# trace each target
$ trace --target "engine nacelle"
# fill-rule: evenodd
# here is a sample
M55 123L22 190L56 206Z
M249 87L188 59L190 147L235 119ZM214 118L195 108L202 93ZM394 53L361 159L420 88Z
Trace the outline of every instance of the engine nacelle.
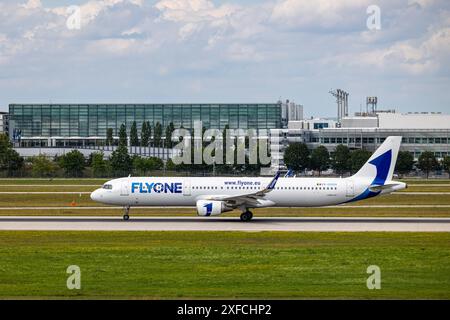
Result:
M225 202L221 201L198 200L196 204L197 206L197 211L199 216L214 216L222 214L224 212L230 211L233 209L226 206Z

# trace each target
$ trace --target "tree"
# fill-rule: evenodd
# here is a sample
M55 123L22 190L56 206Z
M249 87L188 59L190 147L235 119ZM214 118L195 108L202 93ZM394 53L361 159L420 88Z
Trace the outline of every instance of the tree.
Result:
M439 164L433 152L425 151L420 156L418 162L418 168L426 173L427 180L429 177L429 173L434 170L438 169L439 165Z
M125 124L122 124L119 131L119 146L123 146L127 147L127 135L126 128Z
M150 171L157 170L159 170L163 168L164 164L162 160L156 157L145 158L137 156L133 156L133 168L140 174L146 174Z
M56 163L43 154L40 154L40 155L32 157L30 163L31 161L32 167L32 173L33 177L51 177L55 175L55 171L57 170L57 166Z
M350 158L350 149L346 146L341 144L337 146L334 153L332 157L332 162L331 160L332 167L337 173L341 174L350 170L351 169Z
M398 157L395 170L401 174L406 174L412 171L413 169L414 161L414 157L411 152L405 151L400 151L398 155Z
M328 151L326 147L322 146L320 146L313 150L313 151L311 155L311 168L318 171L320 177L321 172L327 169L329 165L330 161L330 156Z
M171 148L173 144L171 138L172 138L172 134L174 130L175 130L174 125L171 121L170 123L166 128L165 133L166 147Z
M159 147L160 145L162 134L162 127L160 122L157 122L155 127L154 130L154 145L155 147Z
M166 163L166 169L170 171L174 171L177 170L177 165L175 165L173 161L171 160L173 159L168 159Z
M111 168L115 176L116 175L123 176L128 175L130 174L132 167L132 161L130 156L129 156L127 147L124 145L119 145L119 146L111 155L110 160Z
M113 145L114 140L113 137L113 130L112 128L108 128L106 134L106 145L110 146Z
M149 147L150 140L151 136L151 127L148 121L144 121L142 125L141 136L141 146L145 147Z
M310 152L305 143L294 142L290 144L286 149L284 155L284 161L287 167L290 169L298 171L299 170L305 170L308 168L310 161Z
M449 179L450 177L450 156L445 156L442 161L442 166L445 171L449 174Z
M22 168L24 164L24 160L12 147L12 145L7 135L3 134L0 134L0 170L6 170L9 176L14 171L16 171Z
M91 164L93 175L96 177L104 177L108 175L108 162L104 159L104 155L103 152L96 152L91 154L92 156Z
M145 158L143 158L137 155L133 155L131 158L132 164L133 169L137 172L138 175L145 175L146 169L145 162Z
M164 161L157 157L151 157L147 159L149 167L149 170L162 170L164 167Z
M132 124L130 131L130 145L133 146L138 146L139 144L139 140L138 136L137 127L136 121L135 120Z
M351 168L352 172L356 172L360 170L369 159L371 157L372 153L366 150L362 149L357 149L359 150L355 150L350 153L350 158Z
M65 173L67 176L76 177L82 176L83 171L85 167L85 159L83 155L80 151L76 150L74 150L60 157L58 161L59 161L59 165L63 170L64 168Z

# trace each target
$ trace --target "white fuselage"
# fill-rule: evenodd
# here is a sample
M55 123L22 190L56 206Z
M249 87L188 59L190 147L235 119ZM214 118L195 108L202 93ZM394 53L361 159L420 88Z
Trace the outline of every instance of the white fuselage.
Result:
M128 206L195 206L197 201L209 198L213 196L236 196L254 193L264 189L270 182L272 178L252 177L130 177L111 180L106 184L112 186L108 189L101 188L92 193L91 198L96 201L106 204ZM336 205L361 199L360 195L364 194L371 183L371 179L353 178L280 178L273 190L265 195L264 200L258 200L258 204L252 207L316 207ZM404 183L396 182L394 186L376 194L385 194L407 187Z

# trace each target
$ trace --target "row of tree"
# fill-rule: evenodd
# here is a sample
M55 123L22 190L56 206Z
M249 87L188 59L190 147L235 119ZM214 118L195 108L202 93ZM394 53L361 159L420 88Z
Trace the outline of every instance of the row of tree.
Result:
M150 171L163 170L164 164L162 160L154 157L148 158L144 158L137 156L131 156L117 153L113 153L109 159L105 159L104 154L100 152L92 153L88 159L85 159L84 155L77 150L73 150L65 155L51 159L44 155L40 155L30 158L29 164L31 171L33 177L55 177L61 169L64 173L65 177L80 177L88 175L95 177L126 176L132 173L136 175L147 175ZM86 169L89 169L90 174L86 174Z
M320 176L321 172L331 168L338 174L342 174L350 172L355 173L368 161L372 153L364 149L350 150L347 146L339 145L336 147L335 151L330 154L325 146L320 146L310 151L305 143L292 143L285 149L284 159L285 165L290 169L297 171L313 170L318 171ZM404 151L400 151L398 157L395 171L401 174L406 174L412 171L416 168L424 172L428 178L430 172L437 170L445 170L450 174L450 156L445 157L440 163L432 152L423 152L416 163L413 156L410 152Z
M164 168L163 160L154 157L146 158L129 155L127 145L127 135L123 124L119 135L119 146L106 160L103 153L92 153L87 160L80 151L74 150L62 156L51 159L43 155L33 157L26 163L22 157L13 149L8 137L0 134L0 170L10 176L26 167L30 167L33 176L46 177L55 176L58 170L62 170L66 176L78 177L83 175L86 168L90 168L92 175L97 177L118 176L125 176L131 173L142 175L154 170L160 170ZM359 170L370 157L371 153L365 150L351 150L343 145L339 145L331 155L323 145L311 151L302 143L292 143L286 148L284 160L287 167L296 171L315 170L319 172L332 168L338 175ZM403 174L409 173L416 168L422 170L428 177L430 172L443 169L450 174L450 156L445 157L440 163L432 152L423 152L416 163L412 154L408 152L399 152L396 168L396 172ZM210 165L204 164L185 164L175 165L170 159L166 164L166 169L172 171L199 171L210 172L214 170L218 173L241 173L258 172L261 167L260 163L252 165L248 164L248 158L245 164L226 164L225 157L222 164ZM140 138L145 140L147 136L145 135Z
M36 177L50 177L57 176L59 171L63 171L64 175L68 177L80 177L85 175L85 170L89 168L93 176L98 177L121 176L129 175L131 173L139 175L145 175L149 172L155 170L161 170L165 167L162 160L155 157L145 158L134 155L130 157L126 143L126 138L121 140L118 147L111 155L108 159L105 159L104 154L100 152L91 154L87 160L80 151L74 150L61 156L52 159L44 155L40 155L30 158L27 162L14 150L10 141L6 135L0 134L0 170L10 176L12 176L17 173L31 171L31 174Z
M142 123L140 138L138 134L137 124L134 120L130 129L130 146L140 146L144 147L155 146L160 147L162 142L163 132L163 128L160 122L157 122L153 128L148 120ZM169 137L169 139L166 138L165 142L165 146L171 148L173 144L170 138L172 134L175 129L172 122L165 128L165 137ZM123 144L127 145L127 132L125 124L122 124L120 128L118 133L119 139L118 144ZM106 145L114 145L113 129L108 127L106 134Z

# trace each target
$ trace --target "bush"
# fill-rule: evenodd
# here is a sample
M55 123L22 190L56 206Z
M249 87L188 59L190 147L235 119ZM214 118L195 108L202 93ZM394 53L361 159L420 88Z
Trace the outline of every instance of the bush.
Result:
M31 158L30 162L32 166L31 170L33 178L34 177L52 177L56 176L56 172L58 168L57 164L50 159L46 156L46 155L42 154Z
M62 169L64 169L66 176L75 177L79 177L83 176L83 171L85 167L85 159L83 155L80 151L76 150L74 150L70 152L60 157L59 157L58 161L59 165Z

